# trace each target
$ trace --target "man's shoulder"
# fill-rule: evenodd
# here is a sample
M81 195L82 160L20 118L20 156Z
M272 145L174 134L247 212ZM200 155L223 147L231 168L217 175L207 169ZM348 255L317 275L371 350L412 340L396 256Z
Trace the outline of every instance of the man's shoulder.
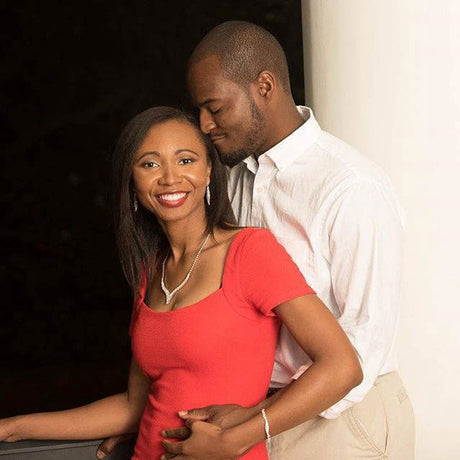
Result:
M404 212L401 207L391 180L385 171L375 162L370 158L345 142L329 133L323 131L318 141L318 150L322 165L319 169L324 176L318 178L318 187L323 189L317 193L325 199L321 203L329 204L331 208L339 208L347 200L349 206L351 202L358 209L379 212L384 208L388 208L399 221L404 222Z
M318 178L318 181L324 184L331 183L336 185L340 183L349 185L353 183L364 182L373 182L382 186L391 186L389 178L382 168L368 156L346 142L323 130L322 131L315 144L311 147L311 151L300 157L298 163L293 165L293 169L300 166L299 173L303 170L308 170Z
M309 144L293 161L288 163L281 171L282 177L280 177L281 183L284 178L295 184L297 176L302 183L308 183L311 188L321 188L323 193L329 193L333 189L337 192L346 190L350 185L361 183L373 183L380 187L392 189L391 181L383 169L368 156L341 139L321 129L319 135L313 144ZM247 179L253 176L245 162L241 162L228 170L228 184L230 192L244 188L247 184Z

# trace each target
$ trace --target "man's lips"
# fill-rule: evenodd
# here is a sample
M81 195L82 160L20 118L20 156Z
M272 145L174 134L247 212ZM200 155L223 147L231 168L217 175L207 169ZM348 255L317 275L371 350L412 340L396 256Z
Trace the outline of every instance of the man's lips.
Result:
M167 207L178 207L182 205L186 200L190 192L184 192L180 191L180 192L167 193L161 194L156 195L155 197L160 204Z
M221 135L214 135L210 136L213 143L223 139L224 137L225 139L225 134Z

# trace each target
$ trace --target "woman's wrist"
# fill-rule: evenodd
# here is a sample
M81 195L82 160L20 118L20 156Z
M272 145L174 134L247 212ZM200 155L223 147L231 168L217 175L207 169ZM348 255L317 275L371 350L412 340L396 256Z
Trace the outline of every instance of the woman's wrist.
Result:
M270 403L268 399L264 400L263 400L258 404L249 408L249 414L247 418L247 420L249 420L261 413L261 410L268 407Z
M18 441L24 439L21 426L22 426L22 421L25 416L14 416L1 420L1 426L2 440L6 442L13 442Z
M238 457L244 454L257 444L265 440L265 436L264 421L260 410L255 410L253 415L250 419L243 423L227 429L223 431L222 439L225 450L228 455ZM256 405L253 409L259 409Z
M268 409L283 393L287 390L290 385L291 384L289 384L284 387L280 388L268 398L261 401L258 405L254 406L254 409L256 409L256 413L261 412L262 409Z
M222 436L222 442L223 452L230 458L238 458L244 454L248 450L253 446L247 446L247 440L241 437L241 433L235 431L235 427L229 428L223 431Z
M267 409L272 403L271 399L264 399L257 405L244 408L246 416L242 417L236 426L233 422L223 429L222 436L222 449L229 457L240 456L248 451L257 444L264 441L266 437L264 420L262 414L262 409Z

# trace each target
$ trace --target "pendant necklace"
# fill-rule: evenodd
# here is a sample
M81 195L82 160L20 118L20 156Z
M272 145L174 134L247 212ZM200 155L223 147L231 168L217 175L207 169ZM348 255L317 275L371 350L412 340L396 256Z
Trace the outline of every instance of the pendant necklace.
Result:
M161 288L165 296L165 301L168 306L173 296L187 283L202 251L204 248L211 234L210 232L204 240L196 254L192 264L185 277L183 281L174 289L170 292L166 286L166 281L165 266L169 253L166 256L164 260L162 265Z

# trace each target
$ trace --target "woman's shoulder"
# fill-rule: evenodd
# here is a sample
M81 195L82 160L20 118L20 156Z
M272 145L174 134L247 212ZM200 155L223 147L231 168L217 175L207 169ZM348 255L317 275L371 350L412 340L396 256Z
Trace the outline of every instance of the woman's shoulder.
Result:
M258 259L262 260L263 258L268 256L274 246L278 246L279 244L270 230L264 228L254 227L245 227L234 233L229 246L234 251L232 251L237 259L246 258L248 257L254 259L255 262Z
M243 245L245 242L249 241L253 242L261 240L263 241L268 239L274 240L275 238L271 231L265 228L255 227L238 227L227 229L224 231L222 240L224 240L231 244L236 240L239 240L239 245Z
M244 227L243 231L245 236L250 239L253 240L275 240L275 238L273 234L269 229L260 227Z

